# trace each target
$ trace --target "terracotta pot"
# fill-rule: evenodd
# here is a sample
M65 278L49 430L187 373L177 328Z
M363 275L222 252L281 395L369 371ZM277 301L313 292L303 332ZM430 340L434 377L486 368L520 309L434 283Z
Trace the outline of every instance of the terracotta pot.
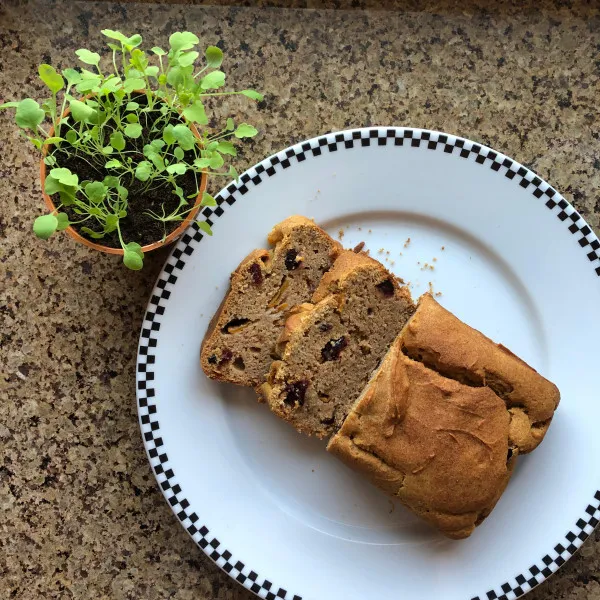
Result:
M199 193L193 207L179 226L164 239L142 247L142 251L146 253L168 245L175 241L187 228L198 213L202 199L203 194L206 189L208 176L205 172L202 171L199 189ZM70 226L63 230L78 242L90 248L109 254L123 255L125 251L121 248L116 248L105 246L91 241L79 234L74 228ZM44 192L46 175L46 164L43 162L49 150L49 146L43 146L43 156L40 162L40 177L43 197L46 205L50 211L57 210L51 198ZM201 139L195 125L191 123L190 128L195 136L199 139ZM54 128L52 127L49 132L49 136L54 136ZM63 117L70 113L69 108L64 112Z

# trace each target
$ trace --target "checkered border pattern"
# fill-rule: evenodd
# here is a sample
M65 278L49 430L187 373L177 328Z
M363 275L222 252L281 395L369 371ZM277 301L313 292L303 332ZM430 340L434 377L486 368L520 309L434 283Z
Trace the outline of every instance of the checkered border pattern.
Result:
M562 196L532 172L509 158L474 142L441 133L407 128L369 128L326 135L297 145L271 156L243 174L238 181L229 185L218 194L216 208L203 208L202 215L210 226L254 186L297 163L331 152L369 146L406 146L436 150L470 160L495 171L528 190L562 221L585 253L596 274L600 278L600 242L586 222ZM163 493L176 515L193 539L216 564L245 587L266 600L302 600L300 596L291 593L259 575L233 556L200 520L185 497L168 457L160 431L154 384L155 352L163 314L179 274L185 267L186 261L205 235L194 222L180 239L170 256L157 282L148 306L140 337L137 370L138 413L142 432L150 462ZM476 596L472 600L512 600L521 596L546 579L571 557L600 521L600 489L583 515L560 543L537 564L531 566L527 575L522 574L481 596Z

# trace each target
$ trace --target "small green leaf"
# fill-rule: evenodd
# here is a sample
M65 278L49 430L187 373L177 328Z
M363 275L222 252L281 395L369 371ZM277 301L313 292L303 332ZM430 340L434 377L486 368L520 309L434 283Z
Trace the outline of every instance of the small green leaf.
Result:
M50 176L62 184L66 186L75 187L78 185L78 176L70 171L68 168L53 168L50 172Z
M63 186L58 180L50 175L46 177L44 185L44 192L50 196L63 190Z
M123 135L120 131L116 131L111 134L110 139L110 143L115 150L119 151L124 150L126 143L125 139Z
M76 198L74 192L67 188L65 188L59 192L60 202L65 206L69 206L75 203Z
M239 180L239 175L236 169L231 165L228 172L229 176L233 178L236 182Z
M138 109L140 105L136 102L135 101L131 101L127 103L126 107L126 111L133 111Z
M235 137L240 138L238 139L254 137L258 132L258 130L252 126L246 123L241 123L236 129L234 133Z
M41 149L43 144L41 139L36 137L27 137L28 141L29 141L33 144L35 148L39 150Z
M260 93L254 90L248 89L244 90L240 90L240 94L257 101L262 101L265 97Z
M81 232L85 233L87 236L92 238L93 239L100 239L104 237L104 233L100 232L93 231L93 230L87 227L81 227Z
M203 77L200 81L200 86L202 90L215 89L224 86L225 82L225 74L221 71L217 70L210 73Z
M198 158L194 160L193 164L196 168L200 169L204 169L210 166L210 159L208 158Z
M72 145L77 141L77 135L76 131L72 130L69 130L66 134L66 141Z
M19 102L13 101L12 102L8 102L0 105L0 109L12 108L16 108L19 106Z
M55 94L59 91L64 88L64 81L62 76L57 73L55 69L51 65L45 64L41 64L38 68L38 72L41 80L45 83L52 93Z
M158 75L159 71L159 67L154 65L151 65L146 68L144 72L146 76L156 78Z
M190 121L198 123L204 125L208 124L208 120L203 103L199 100L196 100L193 104L185 109L182 113L184 117Z
M125 35L118 31L114 30L106 29L101 30L101 32L104 36L108 37L108 38L117 40L123 43L127 43L128 39Z
M36 236L41 239L46 240L55 232L58 226L58 221L57 217L51 214L48 214L37 217L34 222L33 229Z
M115 159L112 159L105 163L105 168L109 169L112 168L121 168L122 164L119 160Z
M155 55L159 56L163 56L167 54L164 50L159 47L155 46L156 47L152 47L151 50Z
M120 183L119 179L117 176L109 175L104 178L102 183L109 188L113 188L114 189L118 187Z
M147 161L141 161L137 166L135 172L135 177L139 180L143 182L148 180L152 172L152 164Z
M71 86L78 84L82 79L81 74L76 70L71 68L67 68L62 71L63 75L67 81L67 83Z
M20 102L17 108L15 116L15 120L18 126L23 129L27 128L35 131L44 119L45 118L45 114L36 101L30 98L26 98Z
M189 150L193 149L196 140L192 132L186 125L182 124L178 124L173 127L172 132L173 135L183 150Z
M234 120L232 118L228 118L226 122L226 131L233 131L235 128Z
M137 271L143 269L143 260L138 253L126 249L124 250L123 261L124 265L131 270Z
M104 233L109 233L115 230L119 221L119 216L114 214L110 214L105 218L104 229Z
M56 163L56 159L51 155L47 155L44 159L44 163L49 166L54 166Z
M91 65L98 66L100 60L100 56L98 53L92 52L86 49L78 49L75 53L83 63Z
M85 80L76 85L77 92L83 93L88 92L92 92L97 93L100 89L99 85L100 79L96 79L94 80Z
M192 51L181 54L179 57L179 64L184 67L192 65L195 62L199 55L198 51Z
M112 146L108 145L102 148L102 152L104 155L108 155L112 154L113 150L114 150Z
M124 187L119 185L118 187L117 185L117 190L119 197L119 199L123 201L127 199L129 193L128 190Z
M57 231L61 231L67 228L70 224L68 215L66 213L62 213L58 212L56 216L58 222L57 227Z
M199 43L198 37L194 34L190 32L175 32L170 36L169 41L170 46L173 51L189 50L195 45Z
M126 115L126 119L128 123L135 123L139 122L139 118L137 114L132 112Z
M172 174L183 175L187 171L187 167L185 164L181 163L175 163L175 164L168 165L166 169L168 173L174 175Z
M158 81L159 85L164 85L166 84L168 79L167 76L168 75L162 74L158 77Z
M224 160L222 156L218 153L215 152L211 158L210 157L210 161L209 165L211 169L217 169L224 165Z
M138 123L129 123L124 130L125 136L135 139L140 137L142 132L142 126Z
M164 128L163 133L163 139L166 143L170 145L174 143L175 143L176 139L174 134L173 132L174 126L170 124Z
M179 160L183 160L184 156L184 152L182 148L178 146L175 148L173 152L175 157Z
M213 233L209 225L204 221L198 221L196 222L198 226L198 227L208 235L212 237Z
M206 192L204 192L202 197L201 206L213 207L217 206L217 202L216 202L215 198Z
M140 78L132 78L126 80L123 84L123 90L128 93L139 90L143 90L146 88L146 84L144 80Z
M165 164L163 159L158 153L154 152L153 152L148 155L149 159L158 171L161 172L165 170Z
M89 122L94 115L96 111L94 109L83 102L78 100L72 99L70 101L71 114L73 115L73 119L77 122Z
M216 68L220 67L223 61L223 53L219 47L213 46L208 46L205 51L205 55L207 66L212 68Z
M61 137L57 137L53 136L55 137L49 137L45 139L43 144L46 145L54 145L58 144L63 141L66 141Z
M112 93L119 89L122 83L121 77L111 77L103 82L101 86L101 92L105 94Z
M126 47L129 49L135 48L141 44L143 40L141 35L139 34L135 34L133 35L127 39L126 43Z
M226 141L220 141L217 145L216 150L222 154L230 155L232 156L236 156L237 152L232 142Z
M138 243L134 242L129 242L129 243L125 245L124 249L126 249L131 252L137 253L139 257L143 259L144 255L144 254L141 247Z
M106 185L99 181L95 181L87 184L84 189L87 196L90 201L97 204L103 201L106 196L108 189Z

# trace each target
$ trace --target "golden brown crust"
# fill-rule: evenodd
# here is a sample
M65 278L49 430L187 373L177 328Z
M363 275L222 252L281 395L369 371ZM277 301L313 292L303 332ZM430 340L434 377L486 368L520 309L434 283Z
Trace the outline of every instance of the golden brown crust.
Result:
M354 469L362 473L381 489L398 498L418 515L452 538L468 537L475 527L493 508L505 487L512 472L514 457L507 462L509 417L503 402L488 387L474 388L446 378L403 355L400 336L394 343L380 367L348 416L339 432L329 441L328 450Z
M420 299L418 311L407 325L402 334L404 352L414 358L421 360L442 374L460 379L466 377L472 385L487 385L503 398L512 415L511 428L511 443L519 447L520 454L530 452L542 441L560 399L559 391L555 385L543 377L523 361L503 346L495 343L478 331L468 326L436 302L428 293Z

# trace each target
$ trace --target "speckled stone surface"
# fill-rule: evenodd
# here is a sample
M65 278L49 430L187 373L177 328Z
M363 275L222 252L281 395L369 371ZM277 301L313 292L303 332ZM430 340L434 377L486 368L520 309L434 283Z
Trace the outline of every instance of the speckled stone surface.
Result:
M81 46L100 48L100 27L140 32L152 42L162 44L173 30L192 29L207 43L219 42L226 52L230 81L266 91L266 100L254 109L233 101L231 111L249 110L249 120L259 125L261 133L240 158L240 168L301 139L344 127L381 124L422 126L460 134L495 147L530 166L564 193L597 231L600 224L600 157L598 103L600 96L600 15L592 2L454 2L404 3L408 12L386 12L372 8L399 8L401 2L329 2L322 5L353 10L303 10L253 7L162 5L51 1L9 2L0 6L0 101L41 94L34 73L39 61L61 66ZM31 599L200 599L247 600L253 597L213 566L182 529L161 496L148 465L138 430L135 405L134 368L138 331L151 287L166 253L149 256L144 272L129 273L112 257L90 252L64 236L44 243L31 235L31 222L41 209L37 156L22 143L7 114L0 114L0 399L0 597ZM600 600L600 534L596 532L572 561L528 597L532 599ZM315 6L315 2L290 2L261 5Z

